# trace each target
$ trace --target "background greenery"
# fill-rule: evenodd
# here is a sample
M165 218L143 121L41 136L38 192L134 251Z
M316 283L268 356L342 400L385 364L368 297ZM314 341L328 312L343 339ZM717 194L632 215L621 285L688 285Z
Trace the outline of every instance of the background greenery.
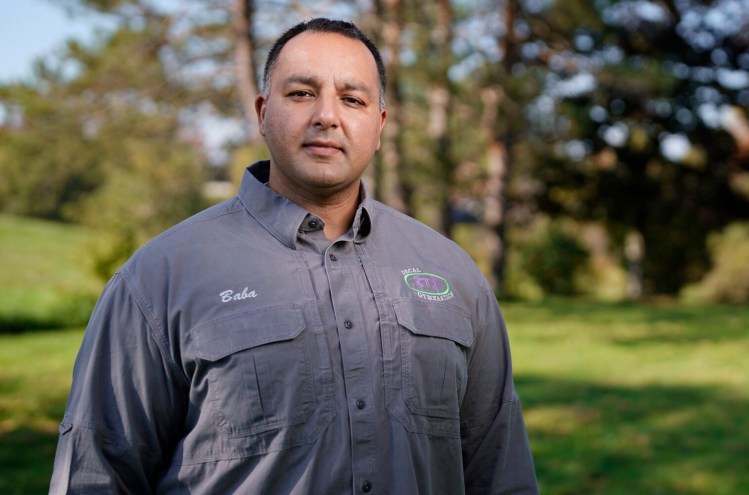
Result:
M512 344L517 387L522 399L542 490L546 495L587 494L739 495L749 492L749 367L744 356L749 345L749 311L746 306L686 306L672 303L606 304L570 299L553 299L540 302L503 302ZM0 275L14 279L0 283L0 324L17 332L0 335L0 494L47 494L57 436L57 427L63 413L75 357L97 282L81 268L76 249L91 236L80 228L35 220L22 220L0 216ZM61 319L55 308L71 308L68 319Z
M244 166L268 154L255 126L253 105L268 44L286 27L317 14L356 20L382 49L388 73L388 123L367 180L373 195L457 240L472 255L501 295L511 333L518 389L523 400L543 493L550 494L749 494L749 367L744 356L749 342L749 4L744 0L434 0L280 0L269 2L242 0L49 0L75 15L95 13L108 18L108 27L86 43L72 39L35 65L32 78L0 85L0 493L45 493L75 353L91 308L107 276L147 239L210 203L233 194ZM220 146L208 143L218 129L228 129Z
M89 268L104 281L141 243L211 202L232 194L243 166L268 154L257 128L254 106L268 47L283 30L302 20L319 15L355 20L381 49L388 76L387 95L388 124L383 131L382 146L366 176L373 196L460 241L460 232L472 228L470 248L501 295L524 298L574 293L607 300L683 294L691 300L749 302L745 260L749 245L749 7L747 0L436 0L432 3L413 0L277 0L270 2L242 0L48 0L75 15L97 15L109 25L86 42L69 38L53 55L36 61L30 79L0 82L0 212L85 225L97 231L96 241L87 245Z

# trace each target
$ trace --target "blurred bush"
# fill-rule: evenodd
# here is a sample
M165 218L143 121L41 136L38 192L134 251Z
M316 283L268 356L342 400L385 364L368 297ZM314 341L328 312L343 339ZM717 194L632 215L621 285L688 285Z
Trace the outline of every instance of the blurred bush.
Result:
M722 231L709 237L708 242L712 268L699 283L687 286L680 294L685 301L734 303L749 303L749 222L738 222L729 225Z
M108 167L107 181L95 192L79 203L79 208L70 213L98 234L88 246L92 271L102 280L107 280L130 256L141 245L161 232L208 205L202 194L205 173L194 153L190 148L171 148L168 143L140 143L125 156L127 167Z
M575 230L557 221L543 222L526 238L518 241L512 258L509 276L510 282L509 290L518 297L533 299L547 295L560 295L569 296L581 293L578 281L588 267L589 252L579 241Z

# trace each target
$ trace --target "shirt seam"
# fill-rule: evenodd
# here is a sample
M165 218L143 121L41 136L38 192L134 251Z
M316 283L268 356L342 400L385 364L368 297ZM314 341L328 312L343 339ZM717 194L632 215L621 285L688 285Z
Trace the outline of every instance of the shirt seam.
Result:
M245 209L243 204L238 196L236 196L226 201L229 202L235 199L240 202L240 206L232 205L227 205L228 211L222 211L210 216L207 218L200 218L192 217L182 222L163 232L149 243L149 245L159 241L161 239L165 239L174 235L187 228L207 222L213 221L223 216L234 215L248 210Z
M72 426L95 432L100 435L103 441L108 443L129 453L137 455L145 458L152 462L156 460L154 456L144 448L141 448L129 440L127 436L118 434L118 433L108 429L104 426L92 421L82 419L84 418L66 416L63 420L61 424L68 424Z
M519 401L517 394L513 393L511 397L507 398L508 397L503 398L498 408L491 413L475 419L471 421L461 421L461 430L468 430L482 427L495 421L495 419L501 412L504 407L511 405Z
M520 399L513 384L509 391L503 394L498 407L485 415L469 420L461 421L461 429L467 430L484 426L494 421L495 417L500 414L502 409L505 405L513 403ZM488 332L488 322L484 321L479 324L478 330L482 333ZM483 290L483 296L487 298L495 298L494 293L485 286ZM477 314L481 314L481 301L485 301L485 299L477 299L476 310ZM472 353L475 346L470 349Z
M189 387L190 382L184 373L171 357L168 351L168 339L163 335L164 331L155 319L145 298L138 290L131 278L125 271L119 272L126 285L126 288L135 301L145 320L148 327L151 338L153 338L157 345L162 358L167 364L174 374L182 381L184 385ZM157 334L156 329L162 334Z

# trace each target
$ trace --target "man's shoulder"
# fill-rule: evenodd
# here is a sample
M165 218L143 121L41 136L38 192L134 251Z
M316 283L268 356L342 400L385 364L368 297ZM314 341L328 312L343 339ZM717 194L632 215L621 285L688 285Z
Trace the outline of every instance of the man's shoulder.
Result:
M232 221L231 217L244 211L242 205L236 198L232 198L207 208L165 230L147 242L135 252L122 268L130 272L138 266L149 266L167 259L172 259L181 254L198 252L202 249L208 249L212 240L221 232L231 228Z
M441 279L449 280L456 287L460 287L460 292L466 301L473 301L482 293L491 291L488 281L470 254L457 243L429 226L407 215L379 202L373 202L373 233L375 240L374 249L386 265L399 265L397 272L402 274L423 272Z
M449 240L444 236L431 227L420 221L396 209L378 201L372 201L371 205L377 216L382 216L386 221L393 222L388 225L391 228L411 228L415 229L421 234Z
M455 242L433 228L414 218L389 206L377 201L373 201L372 204L382 228L401 237L409 237L416 238L422 242L426 242L433 246L454 251L463 255L467 255L461 247Z
M245 211L239 200L235 197L209 207L174 225L152 239L147 245L152 245L157 246L161 243L180 242L208 235L215 229L221 229L225 224L221 221L227 219L227 217Z

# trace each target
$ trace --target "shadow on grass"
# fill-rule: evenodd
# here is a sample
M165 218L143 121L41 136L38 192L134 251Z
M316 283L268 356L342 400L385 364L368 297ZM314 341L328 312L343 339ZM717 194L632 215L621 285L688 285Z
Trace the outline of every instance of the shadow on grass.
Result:
M8 495L25 495L44 494L48 493L54 457L58 436L55 432L46 432L26 427L22 427L0 435L0 493Z
M629 388L532 377L516 377L516 383L522 398L543 495L631 495L635 494L684 495L733 495L749 493L749 401L724 391L703 387L656 386ZM57 432L43 431L24 426L0 435L0 494L47 494L57 440ZM61 398L46 405L43 415L48 418L61 418L65 401Z
M516 385L522 398L542 491L545 495L590 494L623 495L637 494L722 495L749 493L749 401L724 390L704 387L656 386L631 388L531 377L516 377Z
M13 397L17 398L28 392L23 390L30 385L14 379L5 379L0 377L0 432L0 493L4 495L21 495L48 494L58 437L58 432L56 426L63 416L67 397L67 390L58 390L53 387L44 394L44 400L36 407L31 420L23 413L18 417L18 404L14 407Z
M13 334L37 330L52 330L85 326L97 299L92 296L76 296L65 299L64 301L47 308L14 308L10 310L0 311L0 334Z
M639 323L648 329L632 335L612 335L612 342L619 344L633 346L656 344L683 344L688 345L709 342L714 343L745 339L749 336L749 307L738 305L716 305L701 307L682 306L664 307L656 307L646 306L641 309L632 308L633 314L639 314Z
M541 321L572 323L579 320L584 322L585 326L599 329L593 336L619 345L634 346L656 344L682 344L687 345L703 342L722 342L748 338L749 334L749 305L714 305L696 306L682 305L675 303L602 303L573 299L551 299L543 302L527 303L516 303L511 307L511 311L524 314L533 313L532 320ZM565 337L567 332L562 332L560 336Z
M0 430L0 493L10 495L31 495L48 493L58 435L57 429L53 426L63 417L66 399L64 395L56 394L51 398L44 402L34 416L38 419L34 423L47 425L45 428L23 424L19 426ZM15 393L16 384L0 380L0 389L4 394ZM1 409L0 416L6 416Z

